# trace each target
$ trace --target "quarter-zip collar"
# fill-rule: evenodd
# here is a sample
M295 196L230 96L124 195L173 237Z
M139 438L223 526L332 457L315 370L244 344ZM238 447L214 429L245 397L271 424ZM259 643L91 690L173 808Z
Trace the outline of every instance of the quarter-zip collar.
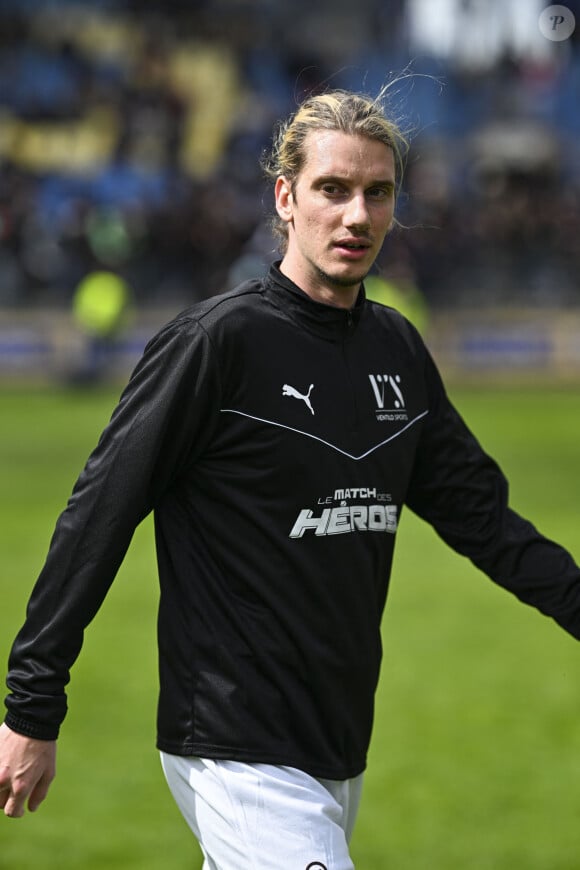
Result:
M363 313L365 306L365 291L362 285L354 306L350 309L345 309L319 302L313 299L279 270L279 261L271 266L265 282L265 296L277 307L283 310L303 327L325 339L335 341L343 340L346 336L354 331Z

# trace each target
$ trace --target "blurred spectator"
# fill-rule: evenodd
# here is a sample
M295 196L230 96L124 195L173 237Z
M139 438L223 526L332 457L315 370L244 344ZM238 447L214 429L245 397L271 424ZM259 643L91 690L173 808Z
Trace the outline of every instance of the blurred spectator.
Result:
M73 299L73 311L74 319L84 338L84 353L81 361L71 374L71 380L75 383L86 385L99 383L107 374L114 360L116 344L129 324L131 308L131 292L127 283L121 276L109 271L96 271L90 273L83 278L75 291Z
M389 264L385 272L369 275L365 281L365 289L367 297L372 300L396 309L408 319L416 328L419 332L425 335L429 321L428 307L424 296L420 290L414 277L408 266L404 263L395 261Z

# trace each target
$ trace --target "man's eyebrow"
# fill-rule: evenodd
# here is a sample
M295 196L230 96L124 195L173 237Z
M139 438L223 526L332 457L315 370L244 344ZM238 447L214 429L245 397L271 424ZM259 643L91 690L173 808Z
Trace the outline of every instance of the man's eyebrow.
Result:
M371 182L368 187L395 187L395 179L391 177L386 179L378 180Z
M343 176L334 174L318 176L314 181L315 184L333 183L340 184L344 184L349 182L348 174ZM392 176L388 178L373 180L364 186L367 188L378 187L395 187L395 180Z

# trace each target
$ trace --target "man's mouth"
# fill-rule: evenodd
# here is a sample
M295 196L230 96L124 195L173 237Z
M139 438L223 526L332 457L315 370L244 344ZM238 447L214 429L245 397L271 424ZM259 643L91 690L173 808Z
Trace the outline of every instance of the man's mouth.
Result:
M365 250L372 246L370 240L355 240L347 239L345 240L341 240L335 243L336 247L352 249L353 250Z
M335 243L334 247L344 255L350 258L361 257L365 256L371 246L371 242L367 240L357 240L345 239Z

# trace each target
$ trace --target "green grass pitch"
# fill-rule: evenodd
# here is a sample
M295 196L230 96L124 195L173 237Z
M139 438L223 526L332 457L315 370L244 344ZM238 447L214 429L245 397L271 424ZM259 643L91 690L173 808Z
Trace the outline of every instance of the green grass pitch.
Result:
M579 866L580 746L580 648L552 622L515 601L439 541L433 532L407 512L401 524L392 586L384 624L384 663L363 802L352 848L357 870L572 870ZM157 594L151 523L148 519L140 528L105 605L89 630L69 688L69 712L59 745L58 774L46 803L36 814L17 821L0 818L0 866L49 870L199 870L199 853L164 784L153 741L157 684L155 614ZM0 655L5 662L32 584L42 564L56 517L117 398L111 389L91 393L6 390L0 393L0 601ZM511 481L512 505L531 518L546 534L563 542L579 560L580 400L574 390L452 389L458 407L487 449L499 460Z

